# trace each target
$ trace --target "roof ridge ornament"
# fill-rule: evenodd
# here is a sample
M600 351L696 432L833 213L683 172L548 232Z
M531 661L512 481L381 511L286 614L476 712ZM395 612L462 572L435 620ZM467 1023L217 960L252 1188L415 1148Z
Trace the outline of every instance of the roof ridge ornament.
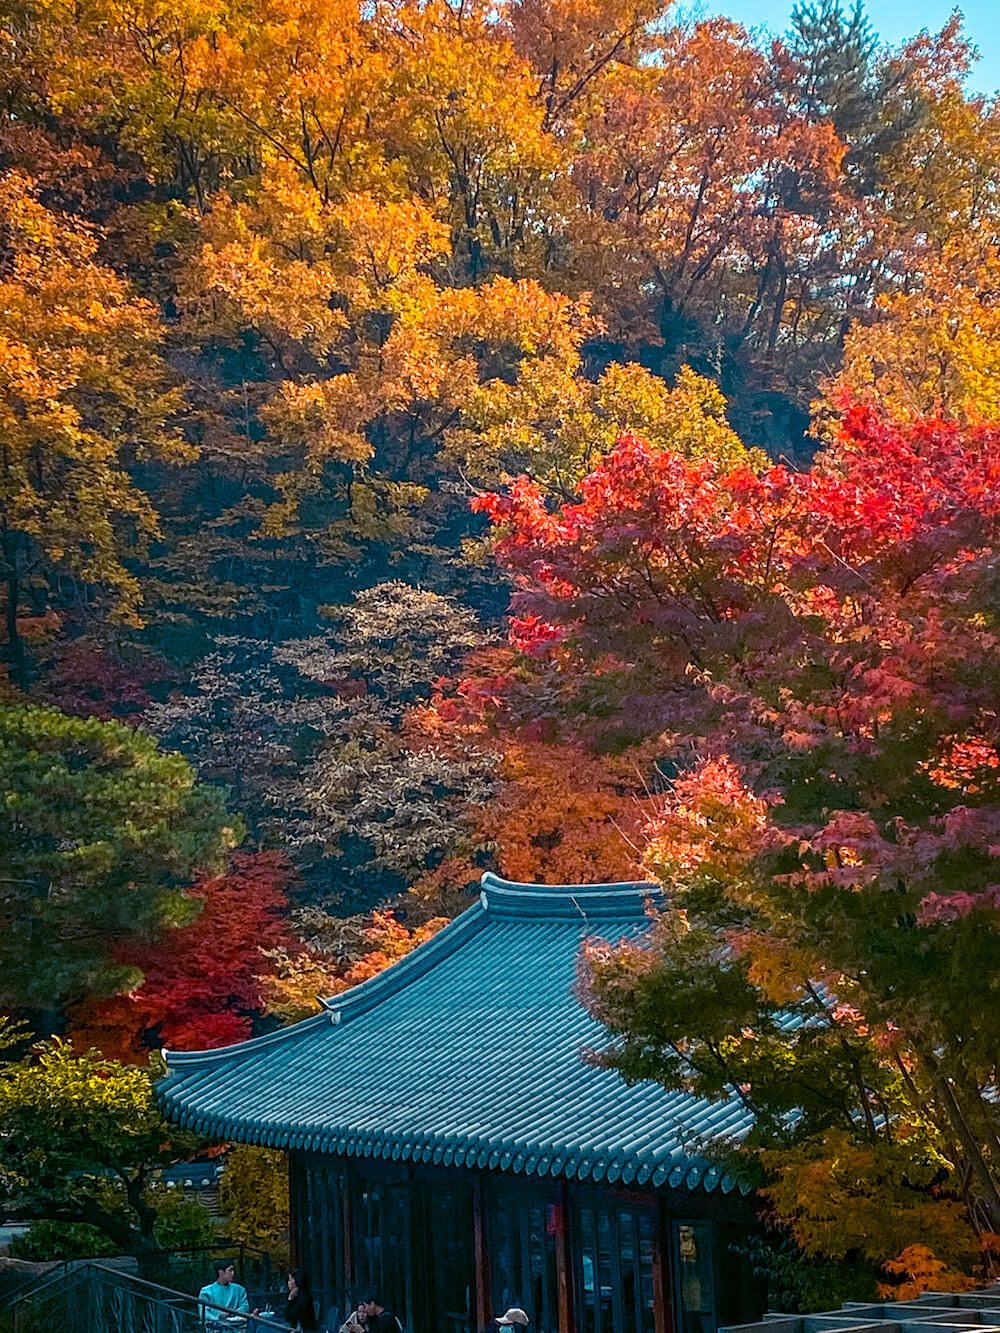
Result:
M588 922L588 918L586 913L580 905L576 897L571 893L567 896L569 896L571 902L575 906L581 917L585 926Z

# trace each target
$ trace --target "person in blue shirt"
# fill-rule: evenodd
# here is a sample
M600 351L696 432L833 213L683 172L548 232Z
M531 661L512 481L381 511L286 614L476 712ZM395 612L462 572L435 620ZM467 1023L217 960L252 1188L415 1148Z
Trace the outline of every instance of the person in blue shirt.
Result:
M206 1327L221 1328L227 1320L224 1311L229 1311L234 1315L256 1315L258 1310L250 1311L247 1290L235 1281L235 1267L232 1260L221 1259L216 1262L216 1281L202 1288L199 1294L199 1301L206 1305L205 1316Z

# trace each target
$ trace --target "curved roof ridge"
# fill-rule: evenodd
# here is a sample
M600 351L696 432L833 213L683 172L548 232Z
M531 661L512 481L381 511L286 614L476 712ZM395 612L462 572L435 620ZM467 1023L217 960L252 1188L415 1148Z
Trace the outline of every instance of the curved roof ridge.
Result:
M365 1012L401 990L459 948L467 937L483 926L484 920L483 903L477 902L467 908L426 941L376 975L342 992L321 1001L330 1021L337 1023L343 1019Z
M634 894L640 891L653 891L662 892L662 885L657 881L618 881L552 884L541 882L524 882L507 879L488 870L481 877L481 883L484 889L494 888L527 891L541 895L561 895L574 893L601 892L617 892L625 894Z
M338 1023L365 1013L402 990L450 955L485 924L489 915L535 922L575 918L584 926L592 920L643 920L649 899L663 899L663 886L652 881L627 881L590 884L547 884L516 882L487 872L482 875L480 897L433 936L375 976L330 997L318 997L323 1011L277 1031L235 1044L209 1050L181 1052L163 1049L162 1055L169 1067L204 1064L290 1041L324 1023Z
M506 880L488 871L482 875L479 902L473 903L428 940L378 974L321 1002L335 1024L366 1012L398 992L452 954L472 934L485 925L487 913L532 920L549 919L577 915L583 920L643 918L648 899L662 896L662 888L658 883L641 881L572 885L529 884Z
M628 881L587 884L535 884L510 881L488 872L481 877L481 901L485 910L505 916L531 920L547 918L577 917L584 923L591 919L642 919L650 900L661 901L664 895L663 885L653 881Z

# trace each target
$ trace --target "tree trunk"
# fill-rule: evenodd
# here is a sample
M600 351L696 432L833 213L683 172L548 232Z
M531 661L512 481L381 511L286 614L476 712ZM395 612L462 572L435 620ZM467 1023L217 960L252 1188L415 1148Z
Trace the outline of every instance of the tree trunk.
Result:
M990 1229L996 1232L1000 1226L1000 1188L984 1152L984 1145L978 1141L970 1126L969 1121L951 1083L941 1070L936 1058L928 1052L918 1052L926 1069L942 1112L952 1129L976 1186L980 1202L989 1218Z
M50 1199L23 1207L12 1206L9 1212L9 1220L28 1223L41 1220L49 1220L72 1224L86 1224L98 1231L115 1245L118 1254L136 1258L141 1275L146 1276L145 1270L155 1267L157 1246L153 1233L154 1211L144 1204L147 1216L143 1217L140 1227L133 1225L125 1212L117 1213L104 1208L95 1199L84 1197L75 1199L70 1198L58 1205Z
M16 563L12 553L8 553L6 585L6 613L5 617L8 648L8 658L11 682L21 690L27 691L28 684L26 659L23 640L18 624L18 608L20 589Z
M168 1262L165 1256L161 1255L154 1234L156 1211L145 1201L144 1194L146 1179L145 1173L127 1178L126 1191L129 1204L139 1221L139 1228L132 1231L135 1237L133 1252L137 1260L140 1276L149 1281L163 1284L168 1274Z

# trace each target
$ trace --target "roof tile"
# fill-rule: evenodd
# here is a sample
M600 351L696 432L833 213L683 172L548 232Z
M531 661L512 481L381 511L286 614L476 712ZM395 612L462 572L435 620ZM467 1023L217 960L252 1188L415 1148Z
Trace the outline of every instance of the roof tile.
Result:
M168 1075L158 1088L166 1110L182 1122L220 1137L291 1147L304 1145L345 1155L486 1165L531 1174L645 1182L731 1191L737 1182L705 1160L694 1144L745 1134L750 1118L736 1099L717 1104L649 1084L628 1087L616 1074L589 1063L584 1054L605 1044L608 1036L582 1006L575 991L582 942L595 937L614 943L645 930L645 905L661 891L654 885L545 886L512 884L487 874L479 902L404 959L369 981L325 1002L325 1012L273 1034L214 1052L167 1053Z

